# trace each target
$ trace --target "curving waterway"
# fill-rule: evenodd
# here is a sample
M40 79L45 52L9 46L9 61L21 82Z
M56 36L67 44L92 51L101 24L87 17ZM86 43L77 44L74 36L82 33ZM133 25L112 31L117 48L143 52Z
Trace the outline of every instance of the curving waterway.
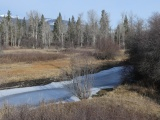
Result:
M74 96L72 92L65 87L66 84L71 84L71 81L65 81L63 82L54 82L47 85L41 86L28 87L11 89L4 90L0 90L0 106L4 105L4 103L7 104L5 103L12 105L24 105L22 104L38 105L41 101L48 102L52 101L59 102L70 102L79 101L79 99L75 96ZM92 95L97 93L100 90L106 88L113 88L121 84L121 75L123 68L124 67L113 67L113 68L106 70L101 71L92 75L94 79L92 81L92 87L91 92L92 90Z

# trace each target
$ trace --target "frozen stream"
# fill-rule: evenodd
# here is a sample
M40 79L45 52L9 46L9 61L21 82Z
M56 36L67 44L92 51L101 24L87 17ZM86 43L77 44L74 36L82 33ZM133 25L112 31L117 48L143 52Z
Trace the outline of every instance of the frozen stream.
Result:
M42 86L28 87L23 88L19 88L4 90L0 90L0 106L1 106L5 103L13 105L20 105L25 104L38 105L42 100L46 102L53 101L57 102L59 101L66 102L70 102L79 101L79 99L70 92L65 86L66 84L70 84L71 81L66 81L62 82L53 82L47 85ZM113 67L113 68L106 70L93 74L94 78L93 82L93 86L91 90L92 91L92 95L97 93L100 90L104 88L113 88L121 84L121 74L123 67Z

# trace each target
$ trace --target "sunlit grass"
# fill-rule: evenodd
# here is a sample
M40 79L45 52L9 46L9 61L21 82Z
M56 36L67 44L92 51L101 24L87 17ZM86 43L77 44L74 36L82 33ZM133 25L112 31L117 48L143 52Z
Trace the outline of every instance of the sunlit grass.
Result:
M25 56L26 59L19 61L15 58L14 59L13 64L11 61L13 60L9 60L9 63L0 63L0 74L1 78L0 79L0 83L5 83L22 81L29 80L41 79L50 78L57 78L60 76L62 68L63 69L64 69L68 72L69 72L70 62L70 58L76 55L80 55L82 57L78 57L82 59L83 59L83 55L85 55L89 53L87 52L92 52L95 50L93 49L80 49L63 51L58 53L56 51L52 50L42 50L22 49L17 49L15 50L4 50L4 53L2 53L6 55L13 54L21 54L18 56ZM93 57L95 56L87 55L87 57L92 60L92 65L96 68L98 68L98 66L102 66L107 64L111 64L117 61L122 61L124 53L122 51L119 55L119 59L113 60L98 60ZM45 55L50 56L50 54L53 54L53 58L48 57L50 58L49 59L45 58L41 59L36 59L35 62L33 58L26 58L30 56L28 56L22 53L29 53L31 56L36 54L40 57L39 55ZM31 59L32 62L28 62L26 61L31 61L29 60ZM62 56L64 55L65 57ZM59 56L61 57L56 57Z
M121 86L119 87L113 91L109 92L105 95L101 97L91 99L87 100L83 100L79 102L69 103L64 103L66 104L61 103L57 104L51 103L47 104L43 103L38 107L30 109L29 107L24 106L18 107L20 108L6 106L2 109L0 111L1 118L2 120L14 119L19 120L24 119L28 120L32 119L36 120L43 119L48 119L73 120L77 119L86 120L100 119L107 120L105 119L114 120L126 120L130 119L143 120L156 120L160 119L160 105L152 101L148 98L137 93L138 92L129 91L128 88L130 86ZM3 115L3 119L2 118Z

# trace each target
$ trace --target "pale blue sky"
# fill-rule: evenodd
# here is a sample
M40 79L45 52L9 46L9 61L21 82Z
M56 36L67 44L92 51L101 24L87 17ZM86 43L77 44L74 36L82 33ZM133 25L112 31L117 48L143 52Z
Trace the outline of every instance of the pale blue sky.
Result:
M4 14L9 10L11 11L12 15L17 15L21 17L25 17L27 12L31 10L36 10L41 13L44 14L45 17L50 18L55 18L57 17L59 12L61 12L63 19L67 19L66 20L73 15L77 17L79 13L83 13L83 19L87 21L87 11L91 10L92 9L96 11L100 18L101 12L103 9L110 14L111 26L114 27L120 21L121 17L121 13L124 12L130 13L131 12L144 19L147 19L154 12L160 12L160 0L0 0L0 14Z

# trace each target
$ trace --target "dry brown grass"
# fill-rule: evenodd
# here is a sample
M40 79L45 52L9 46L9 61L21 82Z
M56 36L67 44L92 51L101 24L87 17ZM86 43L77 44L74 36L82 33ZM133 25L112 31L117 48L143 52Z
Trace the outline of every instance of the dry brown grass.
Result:
M24 52L9 53L5 54L1 54L0 57L0 63L3 64L5 63L8 64L22 62L30 63L38 61L43 61L54 60L62 58L66 57L65 56L64 54L47 53L37 52L33 51L35 52L30 52L22 51Z
M64 67L65 66L66 68L69 63L69 60L67 58L63 58L65 59L54 60L43 62L45 61L39 62L35 62L30 64L26 63L22 63L6 64L2 64L0 67L0 76L2 76L2 80L6 80L3 82L13 82L17 81L30 80L44 78L54 77L58 77L60 73L60 71L59 69Z
M158 104L160 104L160 94L158 93L160 93L159 89L155 88L151 87L153 86L148 87L142 86L136 84L132 84L130 85L125 85L125 88L129 91L136 92L141 95L147 97Z
M72 120L94 120L92 119L101 120L159 120L160 118L160 105L159 105L147 98L142 96L139 94L135 92L131 92L125 88L129 87L127 86L122 86L102 97L88 100L83 100L79 102L62 104L63 103L57 104L46 104L42 103L41 106L35 109L30 109L30 108L26 106L22 106L18 108L14 107L8 108L6 105L1 111L1 119L4 120L15 120L13 119L20 120Z
M29 50L23 49L18 49L14 50L7 50L3 52L5 53L1 56L0 61L0 69L1 83L15 82L16 81L30 80L43 78L47 78L57 76L59 75L59 71L58 69L62 67L66 67L69 61L67 57L66 58L64 54L53 52L55 51L39 50L33 50L27 49Z
M47 54L47 56L51 54L61 56L65 55L67 57L57 57L57 59L55 60L51 58L51 59L48 60L46 59L34 61L32 58L32 62L23 62L5 63L0 63L0 83L6 83L22 81L31 80L41 79L52 78L57 78L60 76L62 68L68 71L69 71L70 63L70 58L76 55L80 55L83 60L83 56L89 53L95 51L92 49L81 49L79 48L74 51L75 50L68 50L57 53L55 50L48 50L22 49L8 50L4 50L4 53L5 55L10 54L29 53L29 54L33 53L37 53L42 55ZM116 59L117 60L97 60L92 56L88 55L89 59L92 61L92 65L96 68L101 67L104 65L113 64L117 61L122 61L123 59L124 54L123 50ZM19 60L14 60L17 61ZM27 60L22 60L25 61Z
M148 114L154 114L160 118L160 105L156 103L156 102L149 98L140 94L136 91L129 91L131 90L127 89L131 87L127 85L123 85L125 86L121 86L116 89L112 92L110 92L108 93L108 97L115 98L113 99L118 99L118 101L120 101L124 104L125 108L129 109L133 109L141 113ZM105 97L107 97L106 95ZM118 105L118 102L117 103Z
M74 103L58 104L46 104L42 103L40 107L32 109L28 106L12 107L4 106L0 111L0 119L3 120L60 120L91 120L95 119L100 120L129 120L127 119L134 120L160 120L160 106L159 104L143 94L147 94L148 90L141 88L140 87L124 85L119 87L113 91L105 93L105 95L101 97L87 100L83 100L79 102ZM58 77L62 68L66 67L66 69L69 69L70 62L70 58L72 55L67 54L68 57L61 59L56 60L44 61L34 62L30 64L24 62L11 64L0 64L0 76L8 82L29 79L41 78L57 76ZM108 64L115 61L109 61L97 60L92 58L92 64L94 63L95 67L106 63ZM118 61L127 58L120 55ZM152 93L156 92L149 90ZM123 50L122 53L123 55Z

